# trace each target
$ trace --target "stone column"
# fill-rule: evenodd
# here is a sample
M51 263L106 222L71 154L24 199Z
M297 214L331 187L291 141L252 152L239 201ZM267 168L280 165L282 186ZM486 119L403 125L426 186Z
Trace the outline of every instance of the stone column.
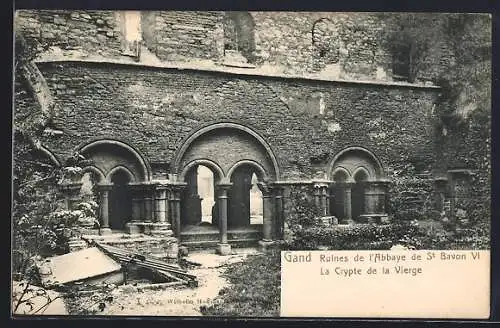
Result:
M273 245L273 236L272 234L274 222L274 206L273 202L274 196L274 191L269 184L260 182L259 181L258 186L262 193L263 197L263 239L258 243L264 251L268 246Z
M166 190L167 186L163 185L157 185L156 188L155 206L156 214L155 216L156 222L161 223L166 223L167 214L167 203Z
M171 198L170 202L171 202L170 206L171 210L171 219L174 227L175 235L180 241L181 235L181 194L183 189L186 185L172 185L171 190Z
M276 221L274 232L275 230L275 239L281 239L283 238L284 216L284 188L280 186L275 186L275 207L276 211L275 215Z
M384 222L386 215L385 203L386 193L386 189L387 183L384 181L371 181L366 183L365 191L364 195L365 201L364 211L363 216L367 218L369 223L374 220L379 219Z
M324 182L316 182L314 185L314 189L315 203L318 208L320 211L320 215L323 216L327 216L329 211L328 208L328 184Z
M219 183L217 186L218 192L217 203L218 201L219 222L220 242L217 246L216 250L218 254L223 255L229 255L231 252L231 247L228 243L227 228L227 218L228 208L227 204L228 198L228 191L232 184L230 183Z
M153 198L152 196L153 190L150 185L145 185L144 188L144 220L147 222L152 222L154 213L153 212Z
M142 196L139 188L140 186L136 184L130 184L129 186L131 194L132 194L132 221L139 221L141 220L143 215L141 212L141 200Z
M313 194L314 198L314 202L315 206L319 209L321 205L321 201L320 198L321 194L320 193L320 189L318 184L314 184L313 187L314 192Z
M75 207L75 203L79 201L79 197L80 191L82 184L81 182L71 182L69 183L64 183L60 185L59 186L59 190L65 195L66 203L66 208L67 210L71 210Z
M333 216L332 206L335 206L335 188L334 184L330 183L328 187L327 204L327 212L329 216Z
M344 211L348 224L353 224L354 222L352 218L352 205L351 196L352 194L351 189L354 182L345 182L344 185L345 198L344 203Z
M437 209L441 212L445 210L444 206L446 198L446 188L448 181L446 177L435 178L436 203L437 207Z
M102 235L111 234L111 230L109 224L109 192L113 186L112 184L98 184L98 188L100 195L100 213L101 221L100 234Z

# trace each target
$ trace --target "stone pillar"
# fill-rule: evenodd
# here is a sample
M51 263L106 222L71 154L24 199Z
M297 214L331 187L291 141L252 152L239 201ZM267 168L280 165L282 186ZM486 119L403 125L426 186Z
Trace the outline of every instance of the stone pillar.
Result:
M100 215L101 221L100 234L103 235L107 234L111 234L111 230L109 226L109 192L113 186L112 184L98 184L98 188L100 195Z
M141 200L142 196L140 190L140 186L136 184L130 184L129 187L130 191L132 195L132 221L139 221L141 220L143 215L141 212Z
M227 219L228 208L227 204L228 198L228 191L232 184L230 183L219 183L217 186L218 191L218 195L217 200L218 204L219 220L220 242L217 246L216 250L218 254L223 255L229 255L231 252L231 248L228 243L227 228Z
M314 193L315 203L319 210L321 216L327 216L329 211L328 187L328 184L324 182L318 182L314 184Z
M265 183L259 182L258 186L262 193L263 197L263 239L259 243L260 247L264 250L269 246L273 244L273 237L274 213L274 206L273 202L274 196L274 191L269 185Z
M386 193L387 181L371 181L366 183L364 198L365 203L364 206L364 212L362 216L366 218L368 222L372 222L376 220L386 221L386 211L385 207L386 199Z
M144 220L147 222L152 222L154 213L153 212L153 199L152 195L153 191L151 187L152 186L147 185L145 186L144 187Z
M156 213L155 216L156 222L161 223L166 223L167 213L167 203L166 190L167 186L163 185L158 185L156 186L155 209Z
M351 198L352 192L351 193L352 186L355 182L346 182L344 185L345 196L344 205L344 211L348 224L350 224L354 223L353 219L352 218L352 202Z
M181 194L183 189L186 185L172 185L171 190L171 201L170 199L171 219L174 227L175 235L180 241L181 235Z
M441 212L445 210L444 203L445 205L446 197L446 187L448 182L447 178L443 177L441 178L436 178L435 181L436 202L436 204L437 210Z
M314 202L315 206L319 209L321 205L321 201L320 198L321 194L320 193L320 189L318 184L314 184L313 187L314 192L313 194L314 198Z
M284 218L284 188L280 186L275 186L275 207L276 211L275 214L276 222L274 232L275 230L275 239L281 239L283 238Z
M330 183L328 187L327 204L327 212L329 216L333 216L334 210L331 208L335 206L335 185L331 183Z
M71 182L69 183L64 183L60 185L59 186L59 190L65 195L66 203L66 208L67 210L71 210L75 207L75 203L79 202L79 197L80 191L82 184L81 182Z

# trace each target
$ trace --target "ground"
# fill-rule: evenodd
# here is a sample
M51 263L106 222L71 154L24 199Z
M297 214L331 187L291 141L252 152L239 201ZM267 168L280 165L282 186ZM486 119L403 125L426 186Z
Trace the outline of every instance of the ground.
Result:
M67 309L61 294L51 290L46 291L42 288L31 285L23 296L23 292L26 287L25 282L13 281L12 289L15 307L17 303L16 301L22 296L22 300L25 300L29 302L21 302L21 303L14 312L20 315L26 314L47 315L63 315L67 314Z
M161 290L141 290L134 286L130 285L118 287L111 292L113 299L111 302L107 302L104 310L95 312L97 315L123 315L146 316L201 316L200 307L203 305L208 306L214 304L214 299L219 295L219 291L230 283L221 275L228 264L242 262L248 255L258 253L256 249L236 249L233 255L225 256L216 255L213 251L198 251L190 254L186 259L189 261L201 264L202 265L187 271L197 276L199 284L198 288L178 287L171 287ZM97 308L98 304L94 304L93 307Z

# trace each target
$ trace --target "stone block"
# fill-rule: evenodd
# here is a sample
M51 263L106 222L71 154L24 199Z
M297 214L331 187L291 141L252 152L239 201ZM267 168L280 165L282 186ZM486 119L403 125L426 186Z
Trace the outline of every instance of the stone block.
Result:
M111 229L109 228L102 228L99 230L99 234L102 235L111 235L112 233Z
M224 244L220 243L222 244L218 244L216 248L216 253L223 256L231 255L232 253L230 244Z
M266 251L272 248L275 244L275 242L274 241L260 240L258 241L259 249L262 251Z
M139 225L141 223L129 222L128 222L125 227L125 231L128 233L132 235L141 233L141 229Z

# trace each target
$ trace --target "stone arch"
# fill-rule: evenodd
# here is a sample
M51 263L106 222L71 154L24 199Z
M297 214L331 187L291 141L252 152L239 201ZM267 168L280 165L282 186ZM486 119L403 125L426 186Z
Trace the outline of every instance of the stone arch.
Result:
M358 179L356 177L361 174L365 176L365 178L361 181L368 181L370 178L370 174L367 168L360 166L353 172L352 177L354 181L358 181Z
M48 158L49 158L52 163L58 167L61 167L61 163L58 159L55 154L52 153L49 149L42 145L40 145L38 149L38 150Z
M345 168L340 166L335 168L331 175L333 180L335 180L335 177L340 174L344 175L345 177L345 181L349 181L349 180L351 176L350 172Z
M206 159L199 159L190 162L185 166L179 176L179 181L184 181L186 177L186 175L190 170L191 169L196 166L201 165L205 166L212 170L213 174L214 172L214 176L219 181L225 178L225 175L221 167L216 163L210 160Z
M328 18L320 18L313 23L311 33L311 39L313 51L313 58L314 68L318 70L322 69L325 65L339 63L339 55L340 41L337 29L333 21Z
M106 181L109 183L111 183L111 179L114 174L119 171L122 171L127 175L130 182L136 182L136 178L134 174L126 167L122 165L117 165L109 171L106 177Z
M255 38L254 34L255 28L255 23L253 18L249 12L239 11L230 11L225 13L223 20L224 40L224 56L231 56L233 61L238 61L237 55L244 56L240 60L251 63L255 61Z
M330 204L330 214L336 216L342 221L348 223L354 221L364 222L373 217L381 217L385 215L385 204L386 191L383 183L385 175L383 167L380 161L373 153L366 149L361 147L348 147L337 154L330 162L328 171L332 180L335 180L335 175L340 172L348 176L347 181L334 181L330 189L330 195L334 197Z
M120 165L128 169L135 178L135 181L149 181L151 178L151 169L144 157L137 149L121 141L110 139L99 139L101 140L96 140L79 147L78 152L84 156L85 158L93 161L93 165L99 168L107 178L110 174L111 170Z
M280 175L279 166L273 151L265 139L252 129L244 125L232 122L217 122L202 127L198 129L184 139L181 146L175 156L173 162L173 171L179 175L183 172L185 166L193 160L199 160L201 159L210 160L217 164L224 174L224 179L227 180L227 173L234 164L242 160L252 160L259 163L266 168L267 175L271 178L278 180ZM218 149L221 147L226 147L226 149ZM220 151L223 153L216 153Z
M88 172L90 172L96 174L99 178L99 182L103 182L106 181L106 177L104 173L100 169L93 165L89 165L82 168L82 175Z
M244 165L246 165L250 166L255 169L256 169L257 178L262 181L266 181L269 180L269 175L264 168L264 167L257 162L252 160L241 160L233 165L229 170L227 175L228 179L231 179L231 177L236 169Z
M337 153L328 165L328 172L330 172L330 177L333 177L333 174L337 167L342 167L348 171L351 178L354 178L354 172L361 167L368 171L369 173L370 180L378 180L385 177L385 171L381 162L371 151L363 147L353 146L344 149Z

